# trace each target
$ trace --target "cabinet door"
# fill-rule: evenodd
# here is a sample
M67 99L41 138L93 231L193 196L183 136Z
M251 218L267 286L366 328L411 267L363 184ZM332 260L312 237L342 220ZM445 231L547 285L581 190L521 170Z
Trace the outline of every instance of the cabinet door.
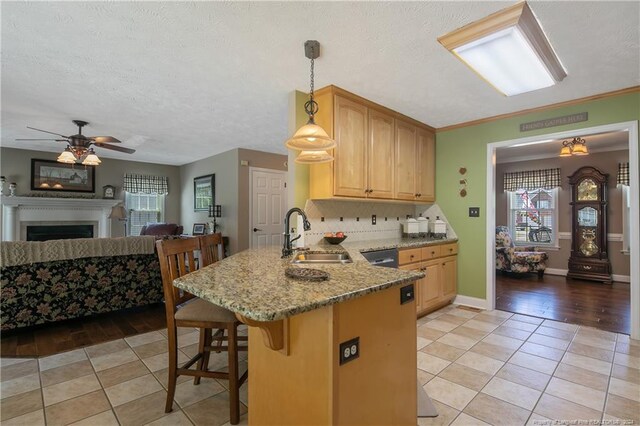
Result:
M415 186L416 158L418 154L417 145L417 131L416 127L408 123L396 119L396 137L395 150L396 154L395 175L395 199L415 200L416 196Z
M442 279L441 274L442 270L440 259L423 263L424 270L426 277L422 279L422 285L420 290L421 294L421 307L423 311L437 305L440 301L442 293L441 292L442 287L441 282Z
M417 133L417 151L418 149L416 172L416 199L422 201L435 201L435 141L434 134L424 129L419 129Z
M342 97L336 95L335 102L335 131L337 146L334 151L335 159L334 165L335 169L334 194L353 197L366 197L367 181L366 155L367 133L367 107Z
M416 306L416 312L419 313L423 310L421 302L421 294L422 290L420 288L424 286L423 282L424 278L417 280L414 284L414 294ZM422 265L418 263L419 264L414 264L402 266L399 267L399 269L406 270L420 271Z
M456 296L457 290L457 256L450 256L440 260L442 269L442 284L443 298L452 298Z
M368 157L368 197L373 198L393 198L394 184L394 119L390 116L373 109L369 109L369 139L367 155Z

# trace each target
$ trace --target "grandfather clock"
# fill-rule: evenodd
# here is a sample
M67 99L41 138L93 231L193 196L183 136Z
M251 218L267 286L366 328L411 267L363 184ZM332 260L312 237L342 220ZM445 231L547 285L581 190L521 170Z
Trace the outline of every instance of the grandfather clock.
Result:
M611 268L607 250L607 188L608 174L604 174L594 167L587 166L579 169L569 178L572 194L572 243L571 254L568 264L568 278L600 281L606 283L611 283Z

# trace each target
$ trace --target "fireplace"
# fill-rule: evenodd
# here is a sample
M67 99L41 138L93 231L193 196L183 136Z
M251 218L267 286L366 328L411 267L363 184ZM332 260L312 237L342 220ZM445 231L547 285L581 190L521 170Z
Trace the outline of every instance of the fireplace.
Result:
M45 231L56 235L44 237L42 239L89 237L107 238L111 236L111 220L109 216L112 207L119 203L119 200L105 199L57 198L6 196L2 196L2 241L16 241L37 240L35 236L28 238L27 233L27 228L34 227L55 227L53 231ZM77 228L78 234L67 234L68 226L72 228L77 225L89 225L91 229L91 235ZM35 229L31 232L40 233L41 229Z
M26 241L41 241L65 239L80 238L93 238L94 230L94 226L89 224L83 225L44 225L26 226Z

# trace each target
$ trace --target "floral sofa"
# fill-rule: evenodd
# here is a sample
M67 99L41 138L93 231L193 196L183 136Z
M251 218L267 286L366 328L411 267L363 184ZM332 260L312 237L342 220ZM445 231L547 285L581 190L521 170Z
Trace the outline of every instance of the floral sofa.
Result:
M2 242L2 261L0 265L0 286L1 330L8 330L161 302L163 298L162 281L157 255L154 250L154 236L142 236L138 237L64 240L40 242Z
M546 268L546 264L548 257L546 252L536 251L535 247L515 247L514 243L507 226L496 226L496 269L500 271L518 273L524 273L537 272L540 278L542 277Z

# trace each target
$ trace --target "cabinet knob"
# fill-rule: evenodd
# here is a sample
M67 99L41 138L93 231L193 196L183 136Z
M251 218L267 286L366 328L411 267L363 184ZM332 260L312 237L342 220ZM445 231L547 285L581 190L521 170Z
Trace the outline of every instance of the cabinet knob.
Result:
M432 251L431 254L434 255L435 255L435 251Z
M422 197L420 196L423 194L419 193L417 195L418 197Z
M414 255L410 255L410 258L413 259L414 257Z

